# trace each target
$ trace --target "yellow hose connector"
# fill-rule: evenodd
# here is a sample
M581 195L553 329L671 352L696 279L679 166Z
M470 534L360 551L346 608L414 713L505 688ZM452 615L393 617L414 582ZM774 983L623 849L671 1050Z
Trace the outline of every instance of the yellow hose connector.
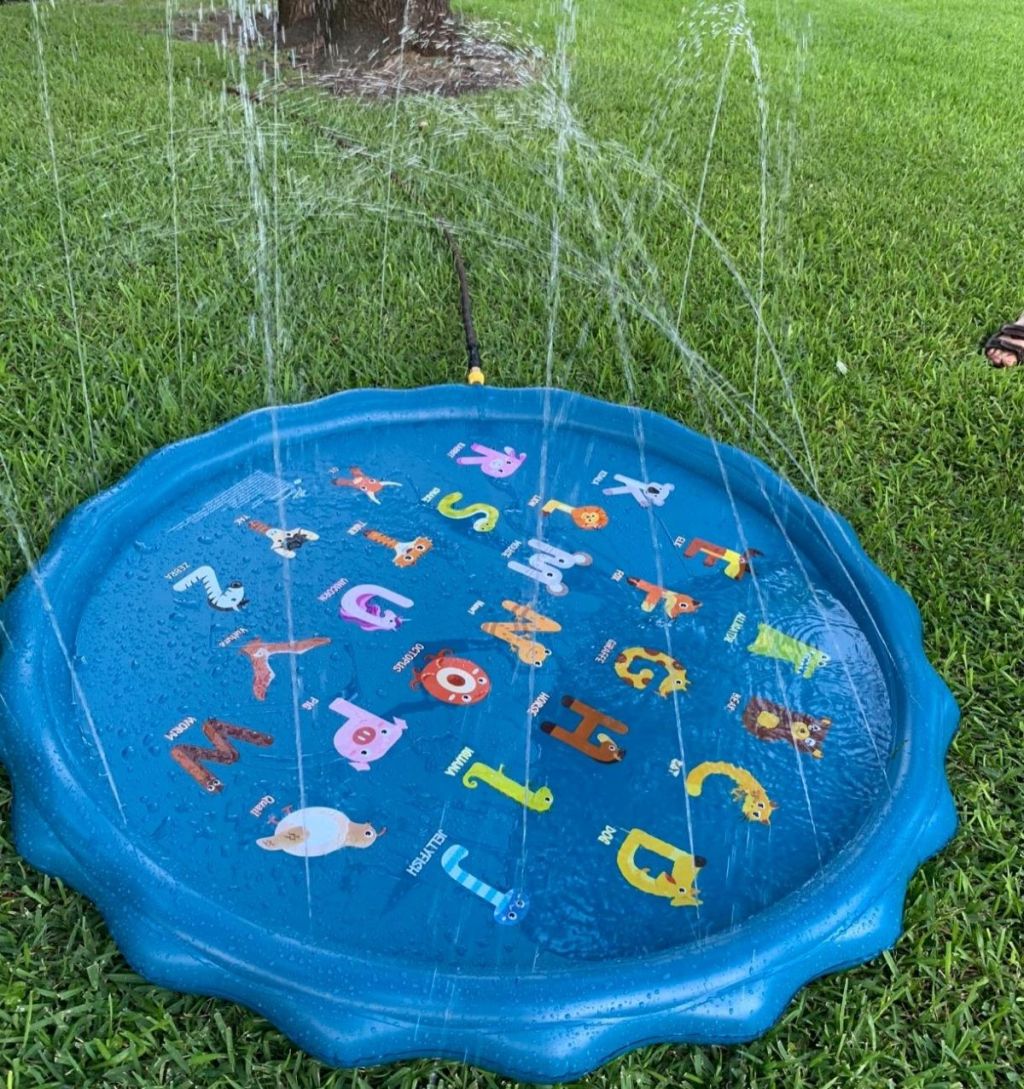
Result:
M478 366L474 366L469 369L467 380L470 385L481 385L485 384L485 377L482 368Z

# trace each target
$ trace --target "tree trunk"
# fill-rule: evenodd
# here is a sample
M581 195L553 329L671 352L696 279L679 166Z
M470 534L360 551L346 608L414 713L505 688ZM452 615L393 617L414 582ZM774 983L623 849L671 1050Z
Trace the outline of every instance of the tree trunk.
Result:
M278 0L278 18L279 24L283 27L288 28L294 25L303 15L308 14L301 0Z
M491 40L474 38L451 10L451 0L276 0L279 39L318 74L329 75L331 88L336 94L372 95L408 93L458 95L470 91L523 85L527 66L521 56ZM417 56L432 58L424 64Z
M451 37L452 14L448 0L315 0L319 25L325 40L330 47L346 52L366 53L395 51L400 48L404 39L407 46L427 51Z

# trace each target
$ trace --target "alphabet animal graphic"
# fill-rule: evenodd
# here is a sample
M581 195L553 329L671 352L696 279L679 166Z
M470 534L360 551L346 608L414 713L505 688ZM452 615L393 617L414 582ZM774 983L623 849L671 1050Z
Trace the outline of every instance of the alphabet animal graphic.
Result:
M490 904L494 909L494 921L501 925L516 925L522 922L529 909L529 898L521 891L513 889L502 892L464 870L460 864L468 855L468 849L459 844L451 844L442 855L441 863L446 873L463 887Z
M482 668L470 660L454 657L450 650L441 650L420 671L415 671L410 686L414 688L420 685L433 697L443 703L453 706L466 706L477 703L486 698L491 690L490 677Z
M456 491L446 495L438 502L437 509L439 513L450 519L459 520L475 517L472 528L477 532L491 532L495 527L499 518L499 512L497 508L489 504L477 502L462 508L455 506L463 500L463 493Z
M602 727L620 735L628 732L628 726L568 694L562 697L562 705L582 717L574 731L569 731L553 722L545 721L539 726L543 732L568 745L599 763L610 764L622 761L626 754L608 734L601 732L596 735L597 745L589 739L595 730Z
M640 829L633 828L624 839L617 853L617 863L620 871L629 884L643 892L669 899L671 907L699 906L698 891L695 886L698 871L706 865L706 859L693 855L669 843ZM662 871L652 878L649 868L637 866L635 858L636 852L641 849L652 852L671 862L671 871Z
M823 757L823 743L832 723L829 717L819 717L791 709L763 698L755 697L748 702L742 716L743 725L753 735L764 742L789 741L800 751L819 759Z
M510 477L517 471L526 459L526 453L517 454L512 446L505 446L501 452L485 445L475 443L470 447L476 456L468 455L456 458L459 465L478 465L484 474L499 479Z
M414 602L405 596L375 584L360 584L347 590L341 599L339 610L339 617L355 624L366 631L395 631L409 618L400 616L391 609L384 609L373 599L380 598L404 609L412 608Z
M382 481L366 474L358 467L350 467L351 479L343 477L335 477L332 483L336 486L353 488L363 493L376 505L380 505L378 495L384 487L401 487L400 483L391 481Z
M239 652L249 659L253 672L252 692L257 700L264 700L270 685L276 675L269 663L269 658L274 655L283 653L296 655L303 654L312 649L329 644L331 639L322 637L313 637L308 639L285 642L268 642L258 638L254 639L240 648Z
M554 596L563 596L569 591L563 580L563 571L577 565L586 567L592 563L592 558L589 554L582 552L571 553L557 548L537 538L533 538L528 542L533 551L526 565L513 560L508 563L509 568L539 582Z
M342 812L333 808L314 806L291 812L275 825L274 835L257 839L258 845L266 851L282 851L289 855L306 858L320 857L345 848L365 849L373 845L379 837L385 834L386 828L378 830L368 823L353 822Z
M758 655L777 658L792 664L795 671L806 679L810 678L818 668L829 661L829 655L817 648L764 623L759 623L757 637L746 649L751 653Z
M550 809L555 798L547 786L532 790L526 785L513 780L505 774L503 764L495 769L481 762L474 762L463 776L463 783L467 788L475 789L480 780L496 790L534 812L543 813Z
M629 577L627 583L646 593L641 605L641 610L650 614L657 606L661 602L668 617L673 620L684 614L696 612L701 606L701 602L681 592L667 589L640 579Z
M766 824L770 823L771 814L779 807L769 799L765 790L754 776L748 771L733 764L717 761L710 761L699 764L691 770L687 776L685 783L688 794L694 797L700 796L705 781L709 776L720 775L727 777L734 782L735 786L731 793L734 800L741 802L742 815L751 822Z
M626 648L615 658L614 667L617 676L636 690L643 690L647 688L656 675L653 669L642 669L636 672L632 672L632 665L638 659L647 661L660 666L665 670L665 676L657 688L657 694L663 698L667 698L675 692L687 690L689 684L685 667L668 653L654 649L635 646Z
M260 732L230 724L216 718L210 718L203 723L202 731L212 744L209 749L189 744L175 745L170 751L171 758L209 793L220 793L224 784L202 765L206 763L230 765L239 760L239 753L228 739L232 739L262 748L268 747L273 744L273 737Z
M741 553L714 544L695 537L686 548L684 554L689 559L700 553L705 554L704 567L712 567L721 560L725 562L724 574L739 581L750 569L750 559L763 554L755 549L748 549Z
M598 530L608 525L609 517L606 511L599 506L593 505L578 506L574 507L553 499L546 502L541 509L543 515L547 516L556 511L567 513L578 528L585 530Z
M231 581L223 591L220 586L214 569L208 565L202 565L186 575L173 584L173 590L177 592L185 592L197 583L202 583L209 606L219 611L237 611L243 608L249 603L249 599L245 598L243 584L239 581Z
M606 488L603 491L605 495L613 495L626 494L631 495L642 508L647 508L653 506L662 507L674 488L674 484L661 484L653 482L641 481L616 473L612 478L619 483L620 487Z
M359 771L369 771L371 762L379 759L391 749L407 728L406 720L398 718L388 721L340 697L333 700L329 705L330 710L342 716L346 721L335 733L333 743L337 752L348 760L352 767Z
M270 527L267 523L255 519L248 522L248 528L270 540L272 552L284 558L292 559L300 548L307 543L319 540L319 535L312 531L301 529L288 530Z
M506 599L502 603L503 608L513 614L514 620L501 622L484 622L480 628L486 633L506 642L514 648L520 660L525 664L537 667L543 664L551 650L535 640L523 637L537 632L550 633L561 631L561 624L535 612L527 606Z
M433 547L433 541L428 537L418 536L414 540L406 542L400 542L394 538L372 530L365 530L363 535L370 540L385 547L390 548L394 553L393 565L403 568L411 567Z

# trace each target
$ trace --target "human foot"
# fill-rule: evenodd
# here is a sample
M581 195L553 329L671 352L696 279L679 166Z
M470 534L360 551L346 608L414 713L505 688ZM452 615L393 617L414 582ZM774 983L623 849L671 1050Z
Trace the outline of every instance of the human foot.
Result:
M1000 368L1008 368L1024 362L1024 314L1022 314L1017 323L1005 325L985 342L982 350L993 367Z

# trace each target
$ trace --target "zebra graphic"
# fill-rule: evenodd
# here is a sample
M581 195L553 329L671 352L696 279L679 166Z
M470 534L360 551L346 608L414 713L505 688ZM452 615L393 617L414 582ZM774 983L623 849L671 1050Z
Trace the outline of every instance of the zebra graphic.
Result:
M204 588L207 601L211 608L220 611L237 611L246 606L249 600L245 598L243 584L236 580L231 582L222 590L214 569L208 565L203 565L190 572L173 584L173 591L183 592L200 582Z

